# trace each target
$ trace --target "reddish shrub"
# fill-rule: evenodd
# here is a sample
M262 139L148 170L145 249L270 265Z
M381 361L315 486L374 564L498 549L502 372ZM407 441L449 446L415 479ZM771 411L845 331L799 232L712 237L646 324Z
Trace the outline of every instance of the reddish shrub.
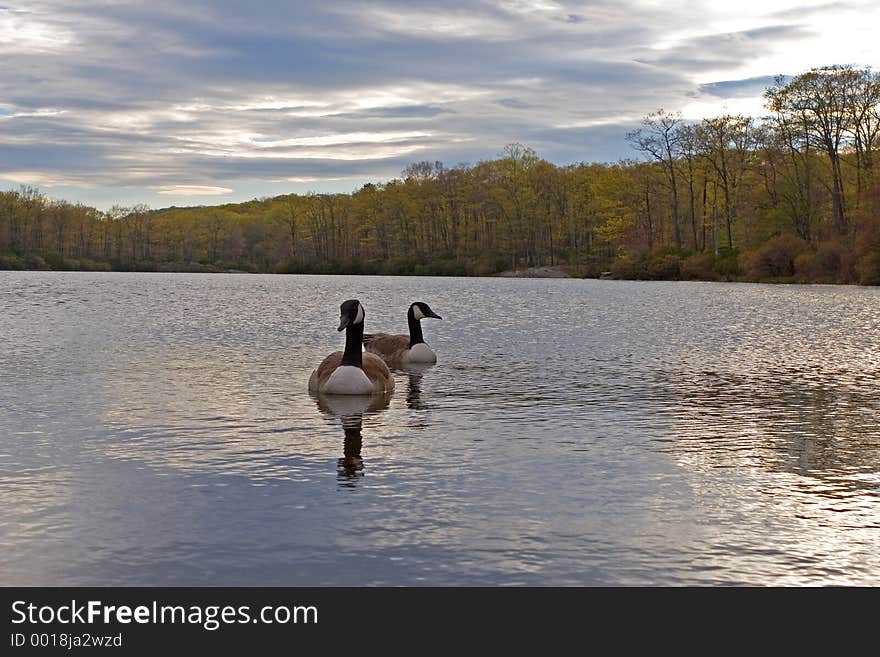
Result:
M717 280L720 278L713 268L715 257L710 253L698 253L693 255L680 262L681 277L686 280Z
M825 242L820 244L815 254L812 269L812 279L821 282L834 282L842 280L845 276L843 274L843 263L845 254L845 250L843 246L836 242Z
M648 270L649 277L653 279L664 280L677 280L680 276L680 263L678 255L671 254L666 254L653 256L649 261Z
M794 260L795 277L802 282L809 282L813 280L813 274L815 259L815 254L811 251L805 251L797 256Z
M802 253L807 250L807 244L801 239L791 234L783 234L772 238L764 245L750 254L747 260L747 273L752 277L760 279L767 278L781 278L794 276L795 270L795 258Z
M880 285L880 244L867 250L860 258L857 265L859 282L864 285Z

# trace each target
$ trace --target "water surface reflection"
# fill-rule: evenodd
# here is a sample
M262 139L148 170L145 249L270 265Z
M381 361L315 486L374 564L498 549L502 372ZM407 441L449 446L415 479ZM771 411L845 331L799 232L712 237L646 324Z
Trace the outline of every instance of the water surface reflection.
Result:
M40 585L687 584L880 584L880 347L880 289L862 288L563 280L0 272L0 583ZM431 343L440 360L434 368L394 371L397 392L374 407L310 398L305 386L312 369L339 341L325 329L335 324L339 300L360 298L378 325L419 297L438 307L455 307L454 320L432 325Z
M317 394L313 396L318 407L327 417L339 420L344 431L343 457L338 460L337 469L341 485L350 487L355 484L354 480L364 476L364 462L361 455L363 439L362 433L364 414L376 414L388 408L393 392L388 392L383 395L364 396L350 396Z

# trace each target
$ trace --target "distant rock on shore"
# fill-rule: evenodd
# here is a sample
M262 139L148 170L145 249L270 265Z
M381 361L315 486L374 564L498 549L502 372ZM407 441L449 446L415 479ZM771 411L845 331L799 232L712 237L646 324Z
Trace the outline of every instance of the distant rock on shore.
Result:
M499 273L495 276L502 277L540 278L571 278L560 266L543 266L520 270L512 270Z

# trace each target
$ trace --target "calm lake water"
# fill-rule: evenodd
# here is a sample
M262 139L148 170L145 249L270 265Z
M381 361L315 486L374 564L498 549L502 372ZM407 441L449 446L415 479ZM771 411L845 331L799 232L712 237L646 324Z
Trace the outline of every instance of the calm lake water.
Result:
M0 272L0 585L683 585L687 584L880 585L880 289L846 287L571 280ZM313 399L305 391L309 373L327 353L342 348L344 337L336 331L340 302L358 297L367 309L366 330L405 332L408 303L424 299L444 320L422 322L440 362L423 372L398 372L392 398L371 404Z

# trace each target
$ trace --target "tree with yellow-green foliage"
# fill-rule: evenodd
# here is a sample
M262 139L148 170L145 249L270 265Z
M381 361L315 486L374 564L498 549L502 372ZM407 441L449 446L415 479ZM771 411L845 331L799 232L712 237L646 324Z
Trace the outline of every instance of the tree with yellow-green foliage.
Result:
M652 114L628 138L645 159L556 166L523 144L511 143L494 159L453 167L427 161L413 163L396 179L366 185L350 194L293 194L219 206L152 210L144 206L114 207L106 211L49 199L33 186L0 192L0 268L353 273L486 275L509 269L548 265L564 267L571 275L597 275L608 270L621 277L731 279L880 283L880 184L876 154L880 145L880 78L869 70L840 66L813 70L791 79L779 78L766 92L768 116L723 115L692 123L664 110Z

